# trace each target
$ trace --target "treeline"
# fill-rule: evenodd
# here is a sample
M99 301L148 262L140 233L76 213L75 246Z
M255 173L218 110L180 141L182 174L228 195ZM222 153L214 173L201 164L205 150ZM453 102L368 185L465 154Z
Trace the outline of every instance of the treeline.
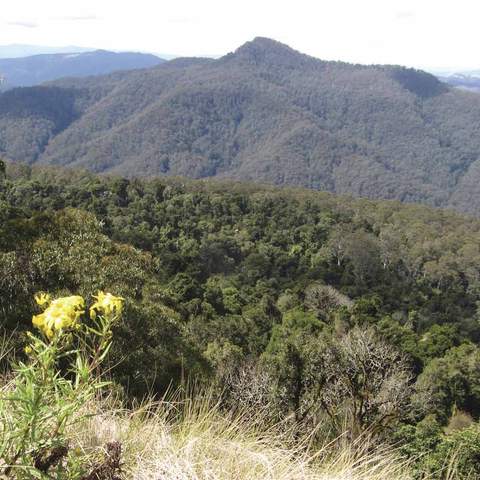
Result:
M33 294L41 290L57 294L74 292L85 296L101 288L126 298L124 323L118 327L116 347L112 358L113 374L126 395L141 396L150 391L161 393L187 376L216 386L226 405L239 402L256 408L268 403L274 419L291 418L298 428L308 429L323 424L322 436L337 434L347 423L353 436L367 431L379 437L401 442L409 456L422 455L422 470L438 471L447 453L464 443L479 443L480 389L480 325L477 307L480 299L480 222L451 212L390 202L363 201L297 189L280 189L237 183L155 179L147 181L100 177L84 172L8 165L0 189L0 323L16 336L19 346L34 309ZM470 448L461 458L465 471L471 470L477 450Z

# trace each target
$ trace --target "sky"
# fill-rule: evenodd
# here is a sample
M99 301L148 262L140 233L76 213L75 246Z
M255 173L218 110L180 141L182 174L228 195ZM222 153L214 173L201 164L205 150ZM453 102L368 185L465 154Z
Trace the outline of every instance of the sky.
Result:
M480 60L478 53L478 23L480 16L480 0L304 0L287 1L279 0L138 0L3 0L0 9L0 45L16 43L55 46L73 45L114 50L144 51L182 56L219 56L229 52L257 36L269 37L287 44L300 51L325 60L338 60L367 64L397 64L433 70L480 69Z

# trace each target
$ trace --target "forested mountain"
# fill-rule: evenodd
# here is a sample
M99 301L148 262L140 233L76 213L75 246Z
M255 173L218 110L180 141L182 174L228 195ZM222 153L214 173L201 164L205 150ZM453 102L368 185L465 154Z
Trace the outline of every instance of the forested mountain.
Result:
M3 79L2 89L18 86L30 86L65 77L81 77L106 74L116 71L146 68L161 64L163 60L153 55L148 54L124 52L118 53L101 50L87 52L75 52L37 55L19 58L0 59L0 75Z
M412 459L419 472L430 472L432 478L448 478L437 475L451 454L460 462L459 480L479 475L478 454L480 407L480 322L480 221L451 212L397 202L358 200L308 190L267 187L231 182L166 179L134 180L52 168L10 164L0 171L0 325L23 347L33 314L39 312L32 295L47 291L54 297L77 294L87 298L100 289L125 298L123 321L114 327L115 346L111 356L112 375L127 395L142 397L146 392L161 394L187 376L216 389L216 402L268 412L269 421L289 420L299 432L334 440L348 428L348 436L368 435L393 443Z
M480 96L452 88L424 72L393 66L363 66L317 60L269 39L258 38L220 59L184 59L174 60L145 71L124 72L97 78L63 80L39 87L12 90L0 96L0 152L14 161L83 167L98 172L110 172L128 175L185 175L197 178L214 176L302 186L372 198L385 198L452 208L475 214L480 204Z

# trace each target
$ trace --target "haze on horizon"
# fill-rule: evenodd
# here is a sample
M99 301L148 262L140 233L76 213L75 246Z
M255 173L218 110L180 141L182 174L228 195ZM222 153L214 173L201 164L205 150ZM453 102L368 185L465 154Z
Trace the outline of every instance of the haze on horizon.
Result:
M0 44L27 44L57 46L74 45L115 50L145 51L183 56L221 56L257 36L269 37L287 44L300 51L325 60L339 60L356 63L397 64L433 70L463 70L480 68L480 62L477 57L477 22L480 15L480 3L469 0L458 0L453 4L444 0L363 0L342 0L314 2L310 0L284 1L262 0L246 0L236 3L219 0L160 2L138 0L134 3L109 0L84 0L80 2L66 2L62 0L19 0L3 4L0 19Z

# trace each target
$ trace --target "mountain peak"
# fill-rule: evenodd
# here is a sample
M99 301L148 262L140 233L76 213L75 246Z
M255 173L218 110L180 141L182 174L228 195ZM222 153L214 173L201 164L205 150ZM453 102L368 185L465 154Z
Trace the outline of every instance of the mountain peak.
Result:
M299 54L299 52L297 52L287 45L280 42L276 40L266 37L257 36L252 40L247 42L238 48L236 51L238 53L245 51L257 50L258 51L277 50L277 51L281 50Z
M282 43L272 39L264 37L256 37L251 41L247 42L236 50L235 52L228 55L224 58L239 60L245 62L256 64L263 64L296 67L303 66L307 63L318 62L320 61L301 53Z

